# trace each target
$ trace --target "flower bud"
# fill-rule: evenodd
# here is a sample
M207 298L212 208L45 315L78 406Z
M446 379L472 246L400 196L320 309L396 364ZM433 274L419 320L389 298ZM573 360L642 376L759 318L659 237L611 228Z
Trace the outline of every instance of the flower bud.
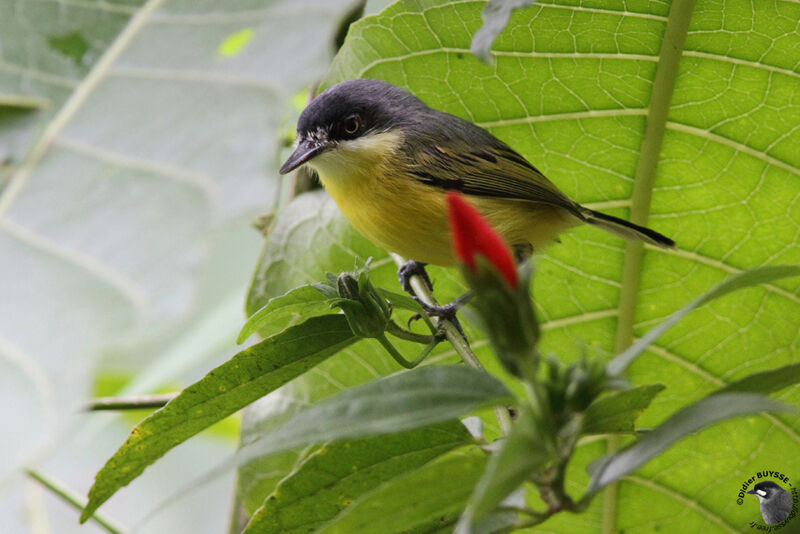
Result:
M341 308L353 333L362 337L375 338L383 336L391 315L391 309L386 301L379 295L369 280L367 267L352 273L348 272L341 273L336 281L336 285L339 298L333 300L332 306Z
M518 283L517 269L509 248L502 239L471 205L460 194L450 191L447 196L450 223L454 249L459 259L475 274L477 267L476 258L481 256L487 259L502 276L511 288L517 289Z
M523 362L529 373L535 372L538 361L536 346L539 338L539 330L529 293L530 271L525 271L521 279L509 249L502 239L469 203L458 193L449 193L447 197L454 249L462 265L462 271L474 295L473 299L474 309L485 327L494 350L506 370L517 376L523 375L521 367Z

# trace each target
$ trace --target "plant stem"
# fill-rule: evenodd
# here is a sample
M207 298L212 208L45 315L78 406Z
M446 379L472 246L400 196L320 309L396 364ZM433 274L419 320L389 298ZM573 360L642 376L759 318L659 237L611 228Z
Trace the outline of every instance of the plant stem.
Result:
M485 371L485 369L470 348L468 343L454 325L449 321L439 318L434 318L435 327L444 333L448 341L465 364L471 367ZM427 304L434 306L438 305L430 289L419 276L413 276L409 281L416 295ZM495 405L494 410L502 435L507 435L510 430L511 421L507 408ZM391 254L399 268L406 262L399 256Z
M33 479L49 490L76 509L82 512L85 506L85 500L56 481L40 472L29 468L26 473ZM114 523L99 513L95 513L90 519L95 522L111 534L122 534L123 530L113 524Z
M676 0L671 6L668 20L664 32L657 70L655 74L646 123L634 180L630 218L633 223L645 225L649 215L652 193L669 111L685 40L694 5L694 0ZM644 250L642 244L629 242L626 247L622 273L616 344L617 355L628 347L632 340L635 311L639 288ZM605 490L601 534L611 534L616 531L616 508L617 482L608 485ZM621 444L619 436L613 436L608 439L607 451L612 454Z
M86 411L117 411L130 410L153 409L161 408L178 395L178 393L171 393L167 394L121 397L102 397L91 400L84 409Z
M417 334L406 330L399 326L394 321L390 321L387 325L386 331L396 337L402 339L423 344L428 344L437 339L435 335L429 335Z
M409 361L404 358L384 335L380 337L376 338L379 342L387 351L394 360L403 367L407 369L413 369L427 357L433 349L439 342L435 338L430 341L417 358L412 361Z

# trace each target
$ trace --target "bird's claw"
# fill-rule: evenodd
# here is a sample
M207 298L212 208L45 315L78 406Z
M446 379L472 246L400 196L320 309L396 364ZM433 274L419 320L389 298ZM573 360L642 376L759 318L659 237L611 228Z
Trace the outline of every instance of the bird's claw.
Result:
M454 301L445 305L440 305L434 306L427 303L415 296L414 298L421 306L425 314L431 317L437 317L443 320L447 320L453 324L464 339L466 339L466 336L460 323L457 317L457 313L461 303L458 301ZM420 314L417 314L409 320L409 323L414 320L421 318Z

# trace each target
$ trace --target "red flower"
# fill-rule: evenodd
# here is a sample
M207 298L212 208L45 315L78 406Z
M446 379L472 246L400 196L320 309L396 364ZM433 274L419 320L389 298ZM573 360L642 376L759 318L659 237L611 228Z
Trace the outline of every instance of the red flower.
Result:
M459 193L450 190L447 194L449 217L454 249L457 255L471 271L476 272L477 268L475 257L480 255L486 258L499 272L514 290L518 285L517 269L509 249L502 239L489 224L467 200Z

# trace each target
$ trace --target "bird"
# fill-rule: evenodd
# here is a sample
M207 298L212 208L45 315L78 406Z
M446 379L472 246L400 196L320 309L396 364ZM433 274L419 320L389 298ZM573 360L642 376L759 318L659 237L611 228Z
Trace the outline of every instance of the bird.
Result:
M747 491L748 494L753 494L758 498L760 505L760 510L765 524L770 525L779 523L786 519L791 511L793 504L790 492L780 487L777 483L770 481L764 481L756 484L752 489Z
M452 189L463 194L511 247L520 262L558 238L558 233L581 224L588 224L629 240L640 241L661 247L675 247L673 240L653 230L582 206L563 193L521 154L480 126L451 114L433 109L408 91L383 81L370 79L355 79L338 83L326 89L313 99L301 113L297 123L295 148L279 170L283 175L305 164L312 168L343 214L357 231L373 243L410 261L400 269L401 284L407 289L409 275L416 274L427 264L451 266L457 262L451 243L445 194Z

